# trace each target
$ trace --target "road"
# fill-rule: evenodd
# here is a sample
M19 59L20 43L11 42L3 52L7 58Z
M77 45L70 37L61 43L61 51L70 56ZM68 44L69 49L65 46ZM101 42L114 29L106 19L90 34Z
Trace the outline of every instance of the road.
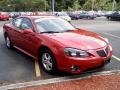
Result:
M5 42L3 36L2 27L4 23L7 23L4 21L0 21L0 85L5 84L20 82L36 80L41 79L55 78L56 77L69 76L65 74L62 74L50 75L42 71L41 67L38 67L37 63L35 63L33 59L22 53L15 49L11 50L7 49L5 45ZM113 54L114 55L111 60L111 63L107 64L104 68L96 69L96 72L106 71L113 70L120 70L120 45L119 47L120 39L120 22L116 21L108 21L104 18L100 17L102 18L97 18L94 20L76 20L71 23L77 27L83 28L88 30L91 31L95 32L103 36L108 38L110 43L112 46L114 51ZM86 75L90 73L87 73L89 72L85 73L82 75Z

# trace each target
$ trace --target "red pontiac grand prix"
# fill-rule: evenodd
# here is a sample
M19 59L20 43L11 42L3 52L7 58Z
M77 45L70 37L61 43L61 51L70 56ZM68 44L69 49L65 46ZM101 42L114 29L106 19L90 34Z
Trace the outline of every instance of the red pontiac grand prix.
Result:
M112 54L112 48L109 43L107 38L105 38L95 33L85 30L76 28L66 21L62 19L56 17L50 16L24 16L13 19L10 23L8 23L3 26L4 32L4 36L6 44L7 47L10 48L14 47L26 54L34 58L34 59L39 61L41 66L42 66L43 70L49 73L53 73L58 70L59 70L74 74L78 74L89 69L95 68L104 65L105 63L110 61Z

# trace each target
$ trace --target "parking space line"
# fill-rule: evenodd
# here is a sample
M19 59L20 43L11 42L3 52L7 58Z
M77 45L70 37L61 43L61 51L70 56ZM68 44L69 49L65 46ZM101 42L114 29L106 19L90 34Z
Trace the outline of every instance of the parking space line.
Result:
M39 64L37 60L35 60L35 69L36 77L40 77L41 75Z
M114 55L112 55L113 58L119 61L120 61L120 58L119 58Z
M112 34L110 33L102 32L102 33L113 37L118 38L120 39L120 37Z

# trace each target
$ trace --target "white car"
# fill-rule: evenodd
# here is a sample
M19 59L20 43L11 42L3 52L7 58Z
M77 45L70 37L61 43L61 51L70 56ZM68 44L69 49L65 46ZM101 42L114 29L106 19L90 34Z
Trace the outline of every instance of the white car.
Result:
M68 13L62 12L56 12L55 15L69 22L71 21L71 18L66 14Z

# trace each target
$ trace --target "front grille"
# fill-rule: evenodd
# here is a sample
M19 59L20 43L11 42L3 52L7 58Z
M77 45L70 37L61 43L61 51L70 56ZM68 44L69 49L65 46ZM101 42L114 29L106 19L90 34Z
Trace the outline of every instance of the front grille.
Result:
M107 56L104 50L100 50L96 52L98 53L97 54L101 57L106 57Z
M107 56L109 52L109 48L107 47L106 46L105 50L101 50L97 51L97 54L101 57L106 57Z

